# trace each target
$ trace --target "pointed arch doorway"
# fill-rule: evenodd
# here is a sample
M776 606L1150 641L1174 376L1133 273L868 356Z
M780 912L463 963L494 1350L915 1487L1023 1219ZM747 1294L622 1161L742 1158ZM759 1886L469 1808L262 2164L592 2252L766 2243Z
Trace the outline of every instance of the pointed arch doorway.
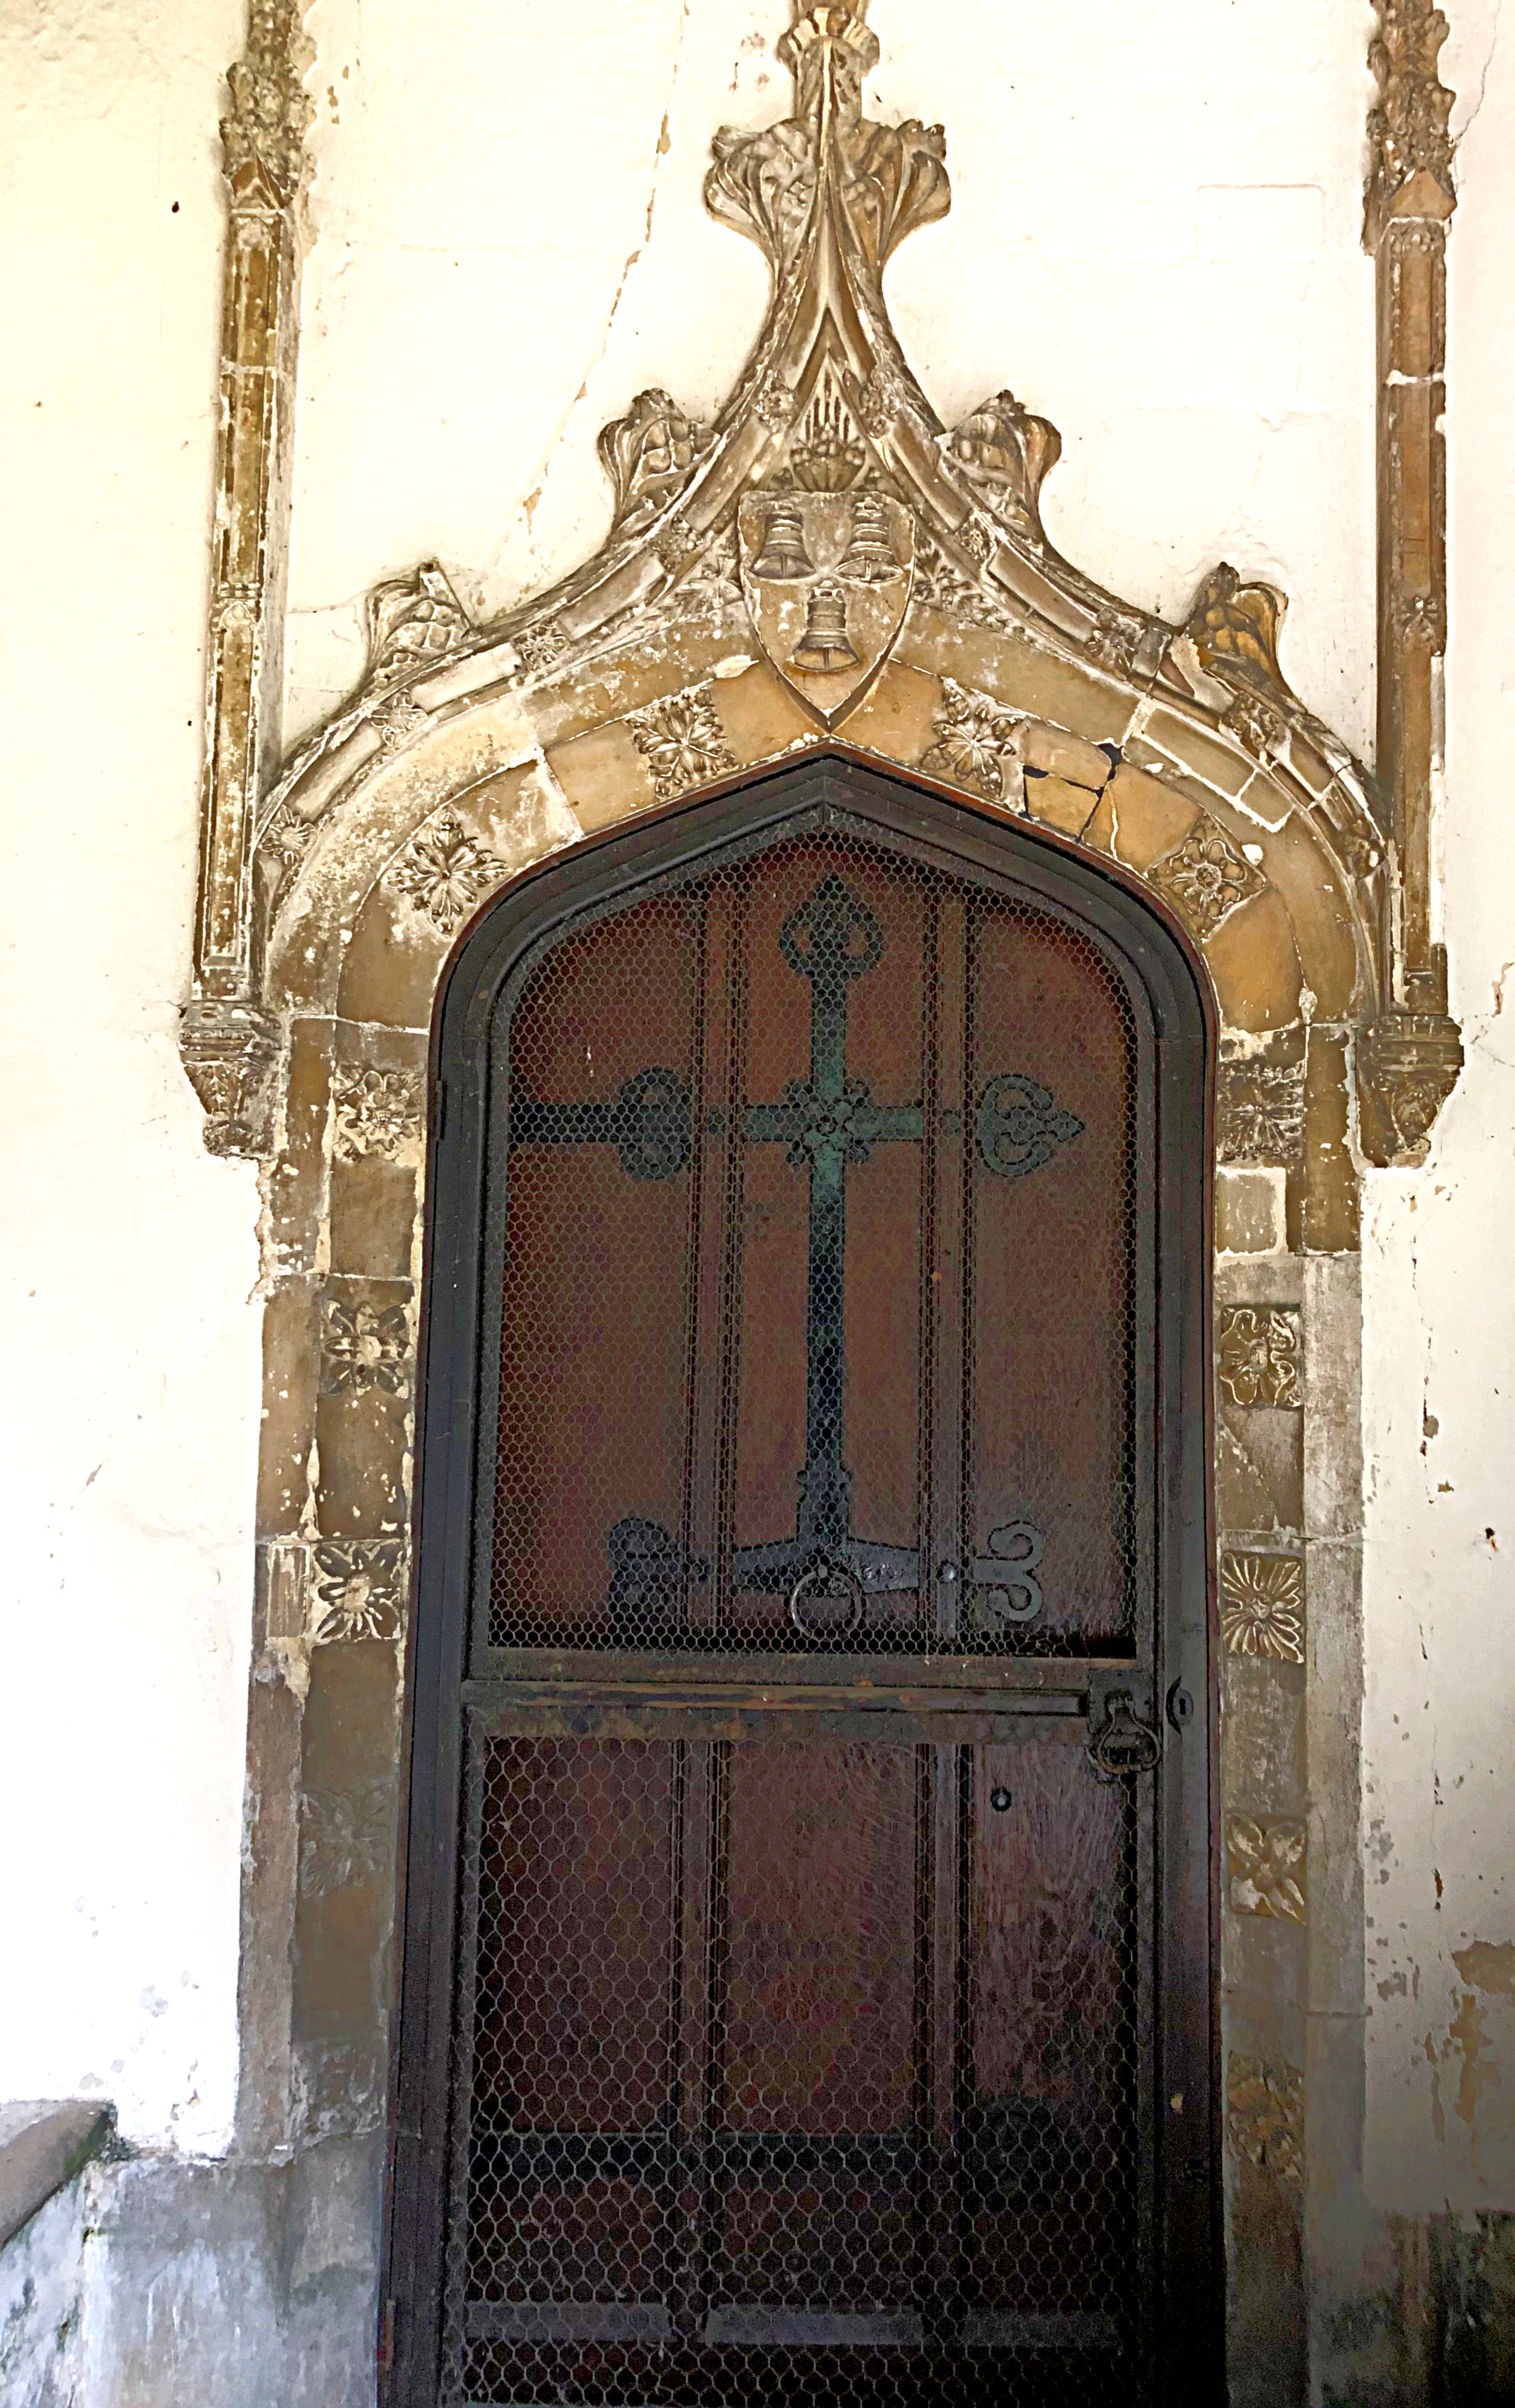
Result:
M1220 2383L1206 1441L1206 1005L1184 947L1128 885L1020 826L840 754L808 760L545 864L492 905L456 955L439 1012L422 1409L410 1771L388 2286L398 2308L390 2398L410 2403L1076 2401L1108 2381L1153 2399L1167 2370Z

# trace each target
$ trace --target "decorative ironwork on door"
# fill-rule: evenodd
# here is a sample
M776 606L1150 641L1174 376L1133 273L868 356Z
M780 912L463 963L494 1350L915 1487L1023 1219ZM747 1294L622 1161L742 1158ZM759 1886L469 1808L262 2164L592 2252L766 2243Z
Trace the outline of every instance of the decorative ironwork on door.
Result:
M452 1001L443 1071L477 1097L454 1123L464 1221L431 1322L426 1485L470 1485L473 1512L421 1554L439 1598L431 1723L417 1700L422 1822L412 1828L406 2002L396 2172L400 2397L412 2405L1082 2401L1095 2384L1151 2397L1183 2178L1208 2164L1205 2112L1170 2134L1194 2047L1164 1963L1203 1964L1189 1904L1157 1914L1165 1794L1203 1797L1203 1735L1158 1725L1166 1667L1158 1574L1176 1492L1164 1457L1160 1336L1179 1359L1180 1278L1158 1296L1158 1010L1113 934L1049 888L872 817L827 805L732 824L728 840L581 898L522 938L481 1009Z
M793 1536L735 1550L732 1584L739 1590L782 1593L793 1626L805 1636L836 1641L862 1627L867 1591L917 1593L931 1584L918 1548L887 1545L853 1536L850 1480L844 1458L846 1377L846 1201L849 1167L865 1165L877 1146L925 1140L922 1104L875 1102L867 1081L848 1076L848 990L884 962L887 939L877 916L833 867L784 921L778 936L781 958L812 992L808 1076L792 1076L781 1103L747 1102L738 1117L744 1141L783 1145L788 1166L808 1175L809 1189L806 1326L807 1446ZM510 1145L613 1143L627 1176L668 1180L688 1168L693 1140L689 1090L675 1071L652 1067L628 1077L612 1105L514 1098L509 1119ZM1025 1177L1082 1132L1083 1123L1034 1080L1011 1070L986 1082L973 1118L979 1154L991 1173ZM710 1582L707 1557L680 1559L674 1537L663 1525L627 1516L608 1531L610 1611L615 1623ZM1024 1519L992 1532L989 1555L975 1561L973 1578L999 1600L1006 1623L1031 1620L1042 1602L1033 1568L1040 1563L1045 1538ZM816 1601L840 1597L840 1614L816 1617ZM949 1589L961 1574L952 1563L938 1575Z
M1089 939L1049 911L888 861L876 848L819 837L784 845L595 922L593 1013L570 988L590 937L554 947L524 974L512 1006L501 1304L500 1488L490 1631L496 1643L689 1644L708 1652L850 1642L893 1649L926 1636L1044 1653L1129 1631L1143 1508L1130 1439L1137 1334L1130 1207L1136 1163L1137 1030L1120 974ZM662 1326L631 1371L656 1429L657 1463L590 1392L601 1370L570 1316L555 1355L540 1290L549 1279L608 1317L636 1285ZM779 1494L777 1449L793 1427L793 1488ZM989 1385L1013 1385L1019 1405L985 1412ZM555 1570L536 1543L553 1526ZM857 1512L860 1468L875 1518ZM879 1312L901 1343L878 1344Z

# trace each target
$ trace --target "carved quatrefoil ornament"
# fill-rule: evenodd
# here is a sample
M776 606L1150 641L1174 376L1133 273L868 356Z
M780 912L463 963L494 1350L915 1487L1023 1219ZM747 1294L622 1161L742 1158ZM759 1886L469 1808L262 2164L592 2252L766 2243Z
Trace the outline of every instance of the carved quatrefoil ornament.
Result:
M831 732L863 701L902 630L914 576L915 523L906 507L885 495L867 492L838 494L761 488L744 497L737 519L741 583L754 634L767 659L810 716Z

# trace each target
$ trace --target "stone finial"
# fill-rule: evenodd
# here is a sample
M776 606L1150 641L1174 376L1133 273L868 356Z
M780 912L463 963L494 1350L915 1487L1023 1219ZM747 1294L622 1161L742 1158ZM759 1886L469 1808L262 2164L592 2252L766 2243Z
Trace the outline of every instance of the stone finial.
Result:
M1418 218L1445 221L1455 208L1449 118L1455 94L1439 80L1438 55L1450 31L1446 16L1428 0L1373 0L1379 21L1369 59L1380 97L1369 115L1370 164L1365 194L1365 245L1375 251L1386 226L1393 219Z
M877 38L864 22L862 5L803 8L779 44L779 54L796 78L796 114L757 133L724 127L714 136L714 163L705 184L707 205L717 219L759 242L780 277L797 262L817 210L831 207L845 224L849 246L876 275L908 233L946 214L951 202L943 129L913 120L893 127L867 120L862 114L862 79L879 55Z
M250 0L248 37L243 58L227 70L232 107L221 122L225 173L233 185L255 179L258 170L280 207L291 204L302 188L309 165L304 140L316 114L302 79L315 56L315 47L302 28L307 0Z
M1062 437L1050 422L1029 412L1011 392L1001 391L978 408L941 441L944 452L974 488L978 498L1002 522L1036 541L1044 540L1039 515L1039 492L1046 477L1061 456Z

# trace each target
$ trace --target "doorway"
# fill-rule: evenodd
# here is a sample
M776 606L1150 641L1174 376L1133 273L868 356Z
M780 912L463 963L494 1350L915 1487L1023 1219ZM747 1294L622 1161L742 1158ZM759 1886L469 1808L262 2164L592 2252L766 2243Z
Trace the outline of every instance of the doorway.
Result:
M816 757L543 865L488 909L447 979L436 1043L401 2004L387 2288L396 2304L392 2399L422 2403L1076 2401L1108 2382L1156 2400L1166 2371L1220 2382L1207 1437L1206 1014L1188 954L1142 896L1039 835L847 757Z

